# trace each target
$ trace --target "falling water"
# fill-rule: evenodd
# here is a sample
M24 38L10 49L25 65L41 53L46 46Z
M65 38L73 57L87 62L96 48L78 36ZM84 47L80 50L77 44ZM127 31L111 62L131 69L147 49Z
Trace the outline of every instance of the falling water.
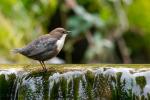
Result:
M92 69L93 68L86 70L75 70L63 72L57 71L50 71L46 73L42 72L33 72L17 71L13 69L5 70L0 70L0 100L116 100L120 98L119 100L149 100L150 98L150 70L148 69L144 69L122 68L100 68Z

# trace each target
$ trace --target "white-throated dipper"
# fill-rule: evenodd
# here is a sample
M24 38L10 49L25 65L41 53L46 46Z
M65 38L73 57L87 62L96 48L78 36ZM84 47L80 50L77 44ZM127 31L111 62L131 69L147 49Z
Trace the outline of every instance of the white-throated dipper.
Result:
M48 33L50 34L43 35L38 38L30 43L26 46L22 48L13 49L13 52L22 54L23 55L29 58L36 60L38 60L43 68L44 71L47 71L46 67L44 63L44 61L48 60L56 56L60 52L63 47L65 40L65 39L67 35L70 31L68 31L63 28L56 28L50 32Z

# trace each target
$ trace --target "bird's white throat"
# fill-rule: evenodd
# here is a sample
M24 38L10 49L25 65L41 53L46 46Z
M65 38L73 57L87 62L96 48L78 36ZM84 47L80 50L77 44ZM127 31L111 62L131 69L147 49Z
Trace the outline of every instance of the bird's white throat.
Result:
M57 51L60 52L63 47L65 40L65 39L67 35L68 34L63 34L63 35L59 40L58 39L56 44L57 46Z

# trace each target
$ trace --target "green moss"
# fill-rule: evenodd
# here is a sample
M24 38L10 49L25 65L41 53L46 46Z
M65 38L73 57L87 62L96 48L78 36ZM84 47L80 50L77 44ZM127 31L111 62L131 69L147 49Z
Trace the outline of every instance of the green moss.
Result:
M137 76L135 79L137 84L139 85L142 90L144 89L142 88L144 88L146 84L146 80L144 76Z
M109 81L108 82L108 77L103 75L104 74L100 74L96 75L96 76L94 80L94 98L99 98L101 100L102 99L111 100L112 98L112 93Z
M150 100L150 94L148 93L147 95Z
M47 68L51 73L51 71L64 72L69 70L73 70L80 69L78 70L89 68L93 68L91 69L95 68L99 68L102 67L106 68L108 67L119 68L117 67L121 68L119 67L126 68L149 68L150 66L150 64L59 64L61 65L55 64L49 64L45 66L47 67ZM21 69L27 71L38 71L36 72L42 71L42 69L41 65L37 64L30 64L32 65L22 64L18 65L12 64L1 64L0 67L0 69L3 69L16 68L16 70Z
M68 81L63 75L59 77L58 82L54 80L50 81L49 82L49 77L53 75L54 73L58 72L63 74L64 73L70 71L79 70L88 69L86 68L96 69L99 67L105 67L105 72L107 69L107 65L85 65L87 64L79 65L74 65L71 64L67 65L48 65L47 64L48 72L44 72L40 69L39 68L41 67L35 67L39 65L34 65L32 68L31 66L27 68L30 73L24 77L17 81L21 83L23 82L21 81L29 81L31 78L36 84L36 88L35 93L30 87L30 83L27 84L29 85L23 85L19 88L18 95L18 99L25 99L23 98L29 99L30 97L35 98L40 93L42 93L45 100L52 99L50 100L61 98L67 99L68 98L78 100L78 99L82 99L79 94L80 93L79 88L81 82L82 86L85 96L90 100L97 98L109 100L116 100L119 98L122 100L130 100L139 99L139 97L134 94L132 96L132 89L126 90L125 84L126 85L127 84L125 80L121 80L122 74L124 72L121 72L115 73L117 77L113 76L105 75L102 73L96 75L91 71L86 71L88 72L83 71L83 75L71 76L71 80L70 77ZM13 87L14 81L16 78L15 74L8 75L9 79L10 80L6 80L5 75L1 74L0 77L0 100L5 96L6 98L8 95L8 100L10 99L10 93ZM135 79L137 84L139 85L142 90L144 88L146 84L146 80L144 76L137 76ZM50 94L51 97L49 99L49 85L51 81L55 81ZM40 82L42 82L43 83L38 83L39 80L35 80L39 78L40 76ZM141 99L146 99L143 95ZM119 68L120 65L115 66ZM59 94L60 92L61 96L60 98ZM143 66L141 65L136 65L139 66ZM148 93L148 97L150 97ZM123 67L126 66L125 64ZM116 65L111 65L114 66Z
M79 90L79 82L81 79L81 77L76 77L78 78L74 78L73 81L74 86L73 87L73 93L74 97L73 95L74 100L78 100L79 98L79 92L78 94Z
M125 84L126 85L127 84L125 80L121 80L122 74L122 72L117 72L116 75L116 80L114 77L110 78L114 80L112 80L115 84L115 86L111 86L113 90L112 89L113 93L112 91L113 100L117 100L117 98L120 98L122 100L135 100L131 98L133 98L132 95L132 89L126 90Z
M48 75L44 75L43 77L42 75L43 87L43 95L44 93L43 98L44 100L48 100L48 96L49 88L49 76Z
M86 83L82 80L83 83L88 85L85 86L86 92L87 90L87 95L89 100L93 100L94 97L93 96L94 93L92 92L94 81L95 76L93 72L89 71L87 71L86 75L85 73Z
M114 77L113 79L116 85L117 86L113 87L113 92L114 90L113 96L113 100L117 99L118 98L123 98L121 97L122 95L122 87L123 87L121 83L121 80L122 72L118 72L117 74L116 72L116 78Z
M11 93L13 88L14 82L16 78L16 75L15 74L11 74L7 76L8 78L7 80L4 74L1 74L0 77L0 100L10 100L11 96Z
M57 99L58 99L59 86L59 83L54 82L54 84L52 88L50 96L50 100Z
M68 84L68 89L67 98L69 98L73 99L73 83L74 85L73 80L71 80Z
M63 76L60 81L61 88L63 99L67 99L67 81Z
M49 86L49 76L53 73L49 72L44 73L46 72L32 72L26 75L21 79L19 80L21 80L20 82L21 86L19 90L18 95L19 100L21 100L25 98L28 99L35 98L39 95L37 94L42 94L40 93L44 94L43 97L44 100L48 100ZM35 86L35 90L32 89L32 87L29 82L33 83L30 81L33 81ZM27 82L26 84L22 84L22 83L21 81L23 81L23 80ZM39 79L40 77L40 81Z
M141 100L146 100L145 96L143 94L141 97Z

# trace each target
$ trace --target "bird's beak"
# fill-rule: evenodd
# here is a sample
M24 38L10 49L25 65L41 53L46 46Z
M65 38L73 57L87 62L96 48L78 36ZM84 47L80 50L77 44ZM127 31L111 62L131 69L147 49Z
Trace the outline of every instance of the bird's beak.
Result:
M70 34L72 32L70 31L66 31L67 34Z

